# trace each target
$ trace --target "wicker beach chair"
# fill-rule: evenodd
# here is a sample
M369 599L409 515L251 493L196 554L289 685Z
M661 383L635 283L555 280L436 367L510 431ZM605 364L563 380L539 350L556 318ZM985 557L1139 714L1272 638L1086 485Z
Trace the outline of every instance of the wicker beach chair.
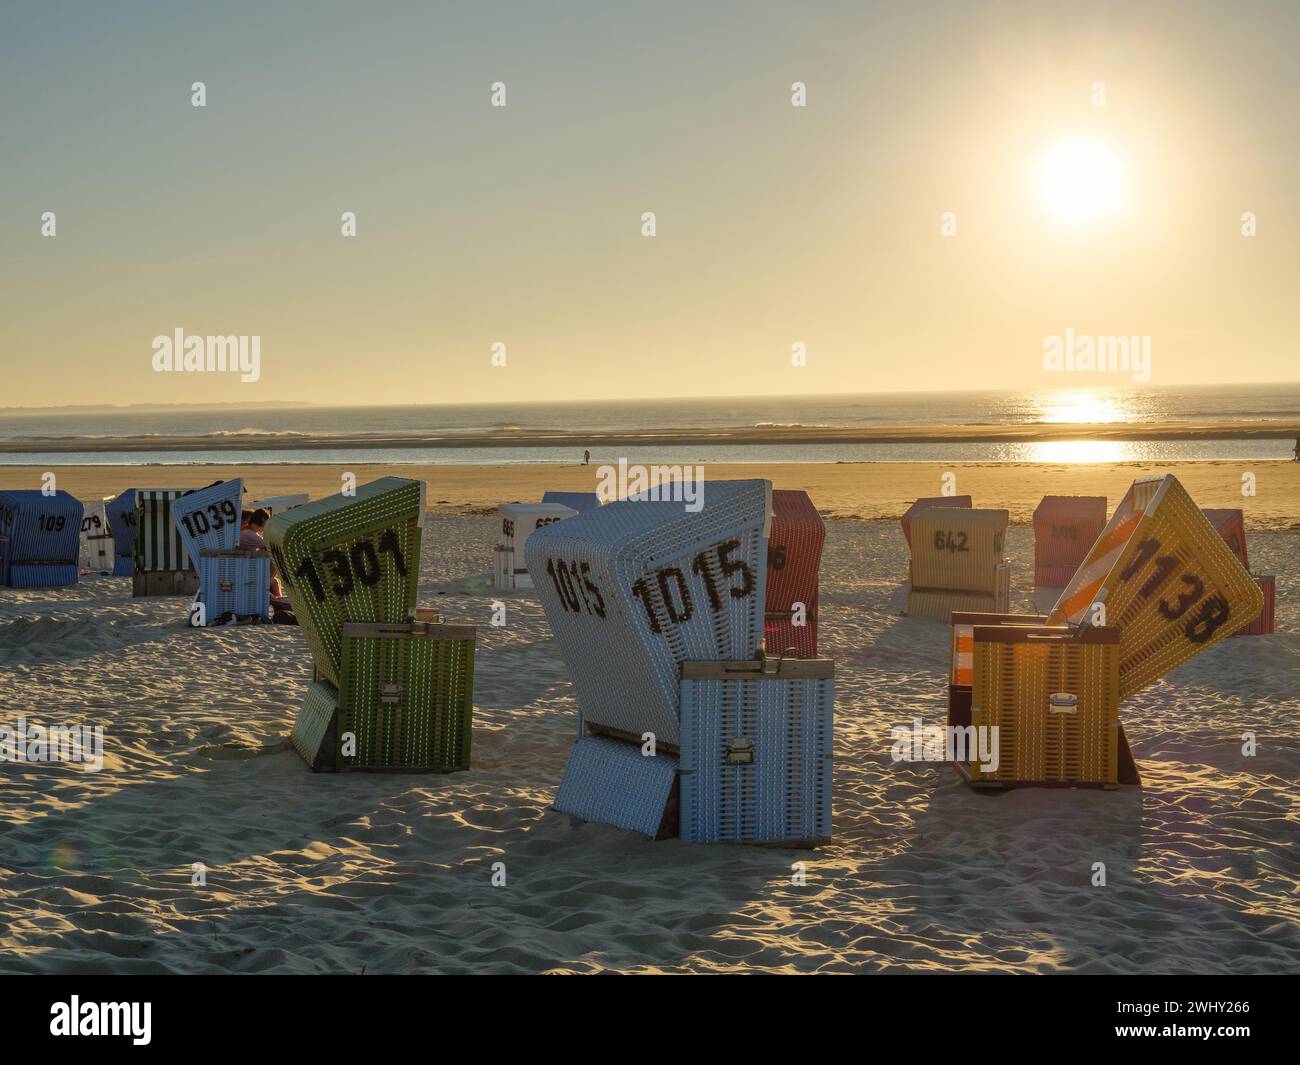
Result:
M199 587L196 602L203 609L191 611L191 623L213 625L230 620L265 621L269 611L270 560L266 549L240 548L240 523L243 494L243 479L235 478L182 495L172 505L173 519L190 558L198 573Z
M767 659L750 662L686 662L681 666L680 834L686 842L737 842L812 845L831 837L832 750L834 687L833 663L826 659Z
M578 513L576 509L553 502L536 503L505 503L498 507L502 540L496 547L494 563L494 586L500 590L531 589L534 585L525 563L525 545L530 536L539 529L574 516Z
M773 516L767 554L765 600L765 649L768 654L808 658L817 658L818 575L826 531L824 522L805 491L775 490L773 494ZM803 604L803 624L798 624L796 604Z
M109 533L113 536L115 557L112 572L113 576L132 576L134 568L134 552L136 537L136 494L134 489L129 489L117 496L104 498Z
M907 616L949 623L953 611L973 611L1004 613L1008 610L1010 591L1010 564L1005 555L1005 537L1009 516L1007 510L944 508L931 507L918 512L911 521L913 542L910 585L907 603Z
M1033 522L1035 550L1034 555L1034 581L1036 587L1062 588L1067 585L1090 548L1106 525L1107 497L1087 496L1061 496L1045 495L1034 511Z
M688 513L681 503L635 499L617 501L533 533L526 548L528 566L575 690L581 718L580 732L554 800L555 810L656 836L678 834L676 781L680 738L680 663L689 659L756 659L762 642L766 549L770 530L771 490L767 481L709 482L702 509Z
M554 491L546 491L541 502L558 504L569 508L579 513L600 507L601 502L597 493Z
M1263 606L1263 594L1234 551L1215 530L1174 476L1136 480L1049 615L1049 623L1084 627L1100 623L1120 631L1119 695L1122 700L1256 619Z
M198 588L198 575L172 516L172 505L189 490L136 489L135 494L135 514L136 534L133 547L133 596L194 595Z
M282 512L268 522L265 535L315 663L315 676L292 732L292 744L314 770L383 770L446 771L469 768L476 628L442 624L415 610L424 508L424 482L397 478L384 478L357 488L354 495L329 497Z
M577 700L587 722L636 736L653 731L661 744L678 742L678 667L683 660L756 659L763 631L767 535L770 530L771 490L769 481L708 482L701 510L688 513L680 502L629 499L615 502L533 532L526 544L527 565L573 683Z
M8 538L7 583L13 588L57 587L77 584L79 571L81 525L83 514L83 504L65 491L59 490L47 495L43 490L0 490L0 535Z
M106 500L102 499L83 501L83 515L81 525L79 561L80 570L83 575L91 577L112 576L116 560L114 539L109 531L105 506Z

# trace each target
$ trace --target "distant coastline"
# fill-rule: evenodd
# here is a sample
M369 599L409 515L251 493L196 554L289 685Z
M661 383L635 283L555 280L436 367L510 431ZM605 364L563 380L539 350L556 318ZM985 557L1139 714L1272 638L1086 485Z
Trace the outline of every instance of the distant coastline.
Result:
M444 448L611 447L657 447L732 444L815 444L832 445L874 443L1031 443L1055 441L1164 441L1291 439L1300 436L1300 421L1229 421L1148 423L1034 423L1014 425L958 425L845 427L765 426L655 428L647 430L502 429L391 433L294 434L248 432L239 434L28 437L0 440L0 453L206 451L219 448L224 451Z

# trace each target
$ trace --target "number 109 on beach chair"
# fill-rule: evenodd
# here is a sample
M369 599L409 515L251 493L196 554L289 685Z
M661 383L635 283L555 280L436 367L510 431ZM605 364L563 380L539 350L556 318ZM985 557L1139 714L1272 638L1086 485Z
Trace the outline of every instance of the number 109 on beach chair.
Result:
M276 514L266 526L266 540L314 660L315 677L293 731L292 742L313 769L382 769L447 770L469 768L474 626L448 626L413 620L419 572L424 505L424 482L390 477L357 488L354 495L335 495Z
M7 538L7 584L16 588L67 586L78 583L81 542L82 503L61 489L48 494L41 490L14 490L0 492L0 536Z

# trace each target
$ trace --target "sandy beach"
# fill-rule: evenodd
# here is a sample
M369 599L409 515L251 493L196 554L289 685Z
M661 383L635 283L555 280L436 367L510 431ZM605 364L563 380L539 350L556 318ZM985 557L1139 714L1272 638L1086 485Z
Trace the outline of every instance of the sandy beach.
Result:
M776 488L805 489L824 515L865 520L896 518L918 497L940 495L943 474L955 474L956 493L972 495L976 506L1008 509L1013 523L1029 523L1036 505L1045 494L1106 495L1112 509L1135 478L1175 473L1201 507L1242 507L1248 529L1300 529L1300 463L1280 461L1203 461L1164 463L863 463L707 464L704 470L706 481L766 476ZM387 475L425 479L428 486L427 502L432 511L488 514L497 502L539 500L545 490L595 491L597 466L536 464L470 465L353 464L347 465L56 466L57 486L84 500L115 494L129 487L170 488L198 486L241 475L252 499L305 491L314 498L339 492L342 472L354 473L359 484ZM0 487L40 487L41 467L0 465ZM1256 495L1242 497L1242 476L1254 473Z
M430 480L420 601L478 629L472 769L448 776L310 773L286 741L312 669L299 629L279 626L187 629L182 598L131 599L128 579L87 580L67 589L0 592L0 718L103 725L108 756L101 772L32 764L0 766L0 972L131 973L296 972L1146 972L1283 973L1300 969L1296 781L1300 776L1300 656L1298 464L1257 464L1259 495L1240 500L1240 463L1203 463L1175 469L1201 505L1245 505L1254 568L1278 575L1276 635L1225 640L1120 708L1145 784L1115 792L1028 789L993 795L972 793L947 766L895 764L889 757L890 725L943 720L947 641L945 626L902 617L906 553L894 515L914 496L936 492L940 470L928 464L761 468L780 487L804 487L831 517L822 569L821 650L837 661L833 842L815 851L655 842L548 810L576 729L575 701L540 606L529 593L493 594L488 577L497 522L481 513L498 499L537 499L543 487L589 488L590 467L399 467L392 471ZM958 466L958 488L1025 521L1043 492L1107 493L1113 506L1140 468ZM59 486L86 498L134 485L207 484L230 469L59 469ZM337 468L293 466L242 470L253 494L337 491ZM1015 564L1012 609L1049 606L1052 594L1032 590L1032 531L1021 523L1007 537ZM22 486L33 470L0 469L0 484ZM507 626L490 627L492 599L506 600ZM1091 886L1093 862L1106 862L1107 886ZM807 885L791 884L794 862L806 862ZM1255 733L1259 753L1243 756L1241 735ZM493 864L504 863L506 884L492 886ZM708 469L714 479L761 471ZM361 481L383 471L358 466Z

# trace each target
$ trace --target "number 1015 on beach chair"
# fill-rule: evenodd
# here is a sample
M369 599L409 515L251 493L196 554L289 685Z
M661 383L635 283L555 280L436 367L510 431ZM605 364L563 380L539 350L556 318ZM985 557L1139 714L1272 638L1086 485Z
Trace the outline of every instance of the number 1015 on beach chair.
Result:
M293 745L314 770L356 769L446 771L469 767L475 627L433 623L415 609L424 507L424 482L399 478L384 478L357 488L354 495L335 495L276 514L266 526L266 540L314 660L315 676L292 732Z

